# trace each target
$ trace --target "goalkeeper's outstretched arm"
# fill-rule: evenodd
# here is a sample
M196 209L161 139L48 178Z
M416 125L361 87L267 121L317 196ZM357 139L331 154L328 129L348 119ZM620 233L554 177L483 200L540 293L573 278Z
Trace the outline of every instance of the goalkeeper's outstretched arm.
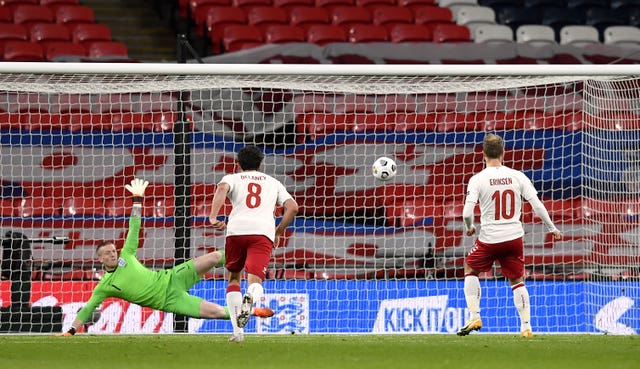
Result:
M128 254L135 254L139 243L139 233L141 224L142 206L145 190L149 183L149 182L141 179L135 178L127 185L125 187L132 195L133 204L131 213L131 217L129 221L129 228L125 242L121 253Z

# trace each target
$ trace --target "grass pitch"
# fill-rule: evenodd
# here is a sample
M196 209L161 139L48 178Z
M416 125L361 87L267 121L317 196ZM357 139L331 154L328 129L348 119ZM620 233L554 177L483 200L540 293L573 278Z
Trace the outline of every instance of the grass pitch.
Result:
M526 368L544 369L559 368L601 369L640 368L640 336L576 335L539 335L531 339L524 339L514 335L472 334L466 337L450 335L246 335L243 343L227 343L228 335L93 335L82 334L72 337L58 337L47 335L0 335L0 368L94 368L117 369L140 368L199 368L278 369L403 368L471 368L475 369Z

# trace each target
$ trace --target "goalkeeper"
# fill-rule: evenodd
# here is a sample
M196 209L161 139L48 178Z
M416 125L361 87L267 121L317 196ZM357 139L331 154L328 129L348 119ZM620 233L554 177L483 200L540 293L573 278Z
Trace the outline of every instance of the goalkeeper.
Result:
M94 310L106 298L115 297L149 308L196 318L215 319L229 319L229 313L227 308L188 293L189 289L201 279L203 274L215 266L224 266L224 256L221 252L215 251L188 261L169 269L154 271L143 266L136 257L141 219L142 201L148 182L140 179L134 179L125 188L132 194L133 204L127 237L119 256L113 242L106 241L98 245L96 249L99 261L103 264L106 272L94 289L91 297L87 303L78 313L69 330L61 335L68 336L74 335L89 318ZM269 308L254 308L251 314L261 317L270 317L275 313Z

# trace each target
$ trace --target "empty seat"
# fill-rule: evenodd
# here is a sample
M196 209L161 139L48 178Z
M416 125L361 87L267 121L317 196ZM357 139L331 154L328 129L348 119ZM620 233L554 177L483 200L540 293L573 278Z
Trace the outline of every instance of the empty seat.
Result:
M338 6L353 6L355 1L356 0L315 0L315 6L317 7L321 7L326 8L330 11L334 8Z
M315 0L273 0L273 6L284 9L286 11L290 14L292 9L299 7L313 7L315 3Z
M413 24L414 20L413 13L407 8L396 6L378 6L373 8L372 13L372 18L373 24L378 25L385 26L389 30L394 26L398 24Z
M230 6L231 4L231 0L191 0L189 8L189 18L193 21L195 30L198 35L206 35L206 20L211 9L216 8Z
M79 4L79 0L39 0L39 4L45 6L49 7L55 14L55 12L60 6L77 5Z
M560 31L560 44L565 45L570 45L578 47L582 47L587 45L599 43L599 36L598 31L596 28L589 26L564 26Z
M0 53L4 48L4 44L9 41L27 41L29 38L27 28L21 25L15 24L10 24L0 23Z
M60 216L60 202L51 198L39 198L25 198L20 201L14 212L14 216L19 217L28 217L51 216Z
M38 42L61 41L70 41L71 37L68 28L63 25L52 23L37 23L32 25L30 29L30 40L34 42Z
M46 23L53 22L54 18L53 11L49 8L45 6L33 5L21 5L16 7L14 11L13 18L14 23L23 25L28 26L35 23L42 22Z
M89 57L98 58L109 58L113 57L118 58L128 58L128 51L126 45L123 43L115 41L99 41L88 44L86 47Z
M420 7L437 7L437 1L435 0L398 0L397 3L398 6L404 7L408 8L413 11L417 8Z
M306 30L308 30L310 26L320 24L330 24L330 14L328 10L324 8L310 7L296 7L290 10L290 24L302 27Z
M428 26L432 31L434 27L440 24L453 24L453 17L450 9L446 8L436 7L420 7L415 10L414 20L416 24L420 24Z
M256 7L268 7L272 6L272 0L232 0L232 6L241 8L247 12L253 8Z
M268 27L265 33L265 41L268 43L280 43L301 42L305 42L306 38L305 32L303 28L297 26L287 25L274 25L269 27Z
M0 6L0 23L12 23L13 21L13 11L10 7L4 6Z
M325 45L330 43L341 42L348 42L348 37L347 33L343 27L334 25L314 25L309 27L307 31L307 42L313 43L319 45Z
M95 23L95 18L93 9L89 7L80 5L69 5L67 6L62 6L58 8L55 14L55 19L56 23L70 25L82 23Z
M437 43L450 43L467 42L471 41L471 35L469 29L466 27L453 24L441 24L433 27L433 41Z
M349 30L349 41L353 43L385 42L388 40L388 35L386 30L384 27L371 24L357 24L352 26Z
M223 50L222 42L224 30L227 26L235 24L240 25L247 23L247 17L245 12L242 8L228 6L230 7L213 7L209 9L206 20L206 26L209 40L211 43L213 53L219 53Z
M592 8L587 11L586 15L585 24L590 25L598 29L598 30L602 35L607 27L614 26L623 26L627 25L627 16L621 11L614 9L606 9Z
M394 6L396 5L395 0L355 0L355 6L359 7L363 7L367 8L371 10L375 7L382 6Z
M93 198L68 198L63 200L62 207L61 211L63 216L77 216L100 215L105 215L104 203L100 200Z
M636 27L626 26L612 26L606 28L604 32L604 43L608 45L612 45L624 47L636 47L640 46L640 29Z
M230 52L258 46L263 44L263 38L262 33L259 27L248 25L230 25L224 29L223 42L225 50L226 51Z
M101 24L91 23L86 23L84 24L79 24L74 27L72 33L72 41L78 43L85 44L89 42L100 41L111 41L111 32L109 27L105 25Z
M5 61L24 62L36 62L45 60L44 51L41 45L37 43L29 41L7 41L5 44L3 58Z
M332 24L336 25L340 25L346 29L350 29L353 25L362 24L372 24L372 17L370 11L364 8L360 7L345 7L341 6L339 7L335 7L332 11L331 18Z
M547 45L556 43L554 30L551 27L542 25L524 25L519 27L516 31L516 41L519 43L525 43L530 44L536 46Z
M260 6L251 8L247 13L248 24L254 26L260 27L263 31L267 29L267 27L274 25L285 25L289 23L288 15L284 9L277 8L273 7L264 7Z
M448 8L452 11L453 18L455 21L457 15L457 11L462 7L467 6L477 6L477 0L439 0L438 3L439 6Z
M479 25L495 24L496 17L494 10L488 7L478 6L463 6L458 8L456 16L456 24L465 26L470 29L471 34L475 34L475 30Z
M513 31L510 27L504 25L499 25L484 25L478 26L475 30L473 34L473 38L475 43L495 43L514 42Z
M410 24L397 24L391 28L390 33L390 41L395 43L408 42L428 42L432 41L432 35L431 31L428 27L424 25Z
M71 42L57 41L50 41L44 46L45 58L48 61L77 61L83 57L86 57L87 55L85 48L81 45L76 43Z

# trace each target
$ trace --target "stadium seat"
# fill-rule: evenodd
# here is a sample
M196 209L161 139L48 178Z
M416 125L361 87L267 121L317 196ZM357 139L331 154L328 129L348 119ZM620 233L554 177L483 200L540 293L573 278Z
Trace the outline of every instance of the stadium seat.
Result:
M55 14L55 19L56 23L68 25L72 25L82 23L95 23L95 18L93 9L89 7L81 5L70 5L66 6L60 6L57 10Z
M315 0L273 0L273 6L285 10L289 15L293 9L300 7L314 7L315 3Z
M30 28L30 40L34 42L44 43L52 41L71 41L71 36L69 31L66 26L53 23L35 23Z
M584 14L585 13L579 10L563 8L551 8L544 11L542 17L542 24L550 27L554 30L555 34L559 35L562 28L569 25L584 25L585 19Z
M466 6L477 6L477 0L439 0L438 3L439 7L447 8L451 10L453 20L456 20L457 13L460 8Z
M496 16L494 10L488 7L476 6L464 6L457 9L456 22L459 25L466 26L470 31L472 35L475 34L475 29L480 26L485 25L491 25L495 24Z
M62 201L62 216L77 216L100 215L105 215L104 204L101 200L93 198L68 198Z
M583 47L587 45L600 43L599 38L598 30L593 27L589 26L564 26L560 31L560 45L569 45L579 47Z
M62 114L76 114L80 113L87 114L91 113L93 102L90 95L86 94L56 94L51 97L49 104L50 104L50 111Z
M87 44L86 48L88 52L88 56L94 58L121 58L125 59L128 58L128 53L127 46L123 43L115 41L98 41Z
M315 6L325 8L330 12L336 7L341 6L353 6L355 2L355 0L315 0Z
M262 33L259 27L248 25L230 25L224 29L223 42L224 48L226 52L231 52L263 45L263 38Z
M245 11L237 7L213 7L209 9L206 20L206 26L208 37L212 47L212 51L215 53L219 53L223 50L222 42L224 31L227 26L235 24L238 25L242 25L247 23L247 17Z
M78 61L87 56L86 50L82 45L75 43L71 42L59 41L51 41L46 43L44 47L45 57L46 61Z
M26 62L34 62L45 61L44 51L41 45L37 43L29 41L7 41L4 46L3 61Z
M395 6L396 4L395 0L355 0L355 4L353 4L357 7L361 7L366 8L372 11L374 7L385 6Z
M437 7L437 1L435 0L398 0L397 3L398 6L405 7L409 9L415 14L415 9L421 7Z
M328 10L324 8L308 7L295 7L290 10L290 21L291 25L303 27L307 32L311 25L328 24L331 22L330 14Z
M306 42L306 35L304 29L301 27L289 25L272 25L267 28L265 34L265 41L268 43L281 43L302 42Z
M587 11L586 16L585 24L595 27L601 33L599 34L604 34L604 30L608 27L615 26L627 26L627 16L621 11L613 9L606 9L592 8Z
M370 11L364 8L351 6L349 7L340 6L334 8L331 12L331 18L332 24L342 26L345 30L349 30L353 26L358 24L362 24L367 25L372 23L372 16Z
M539 25L524 25L519 27L516 31L516 41L519 43L524 43L536 46L556 44L555 35L554 29L549 26Z
M79 4L79 0L39 0L39 4L45 6L49 7L54 13L54 15L58 8L62 6L77 5Z
M532 25L541 24L542 18L540 12L534 10L534 11L525 8L519 7L510 7L502 10L498 15L498 23L506 25L516 32L517 28L523 25Z
M30 197L28 198L24 198L18 202L18 204L14 210L14 216L19 217L29 217L52 216L59 216L61 213L61 202L50 198Z
M248 13L252 8L257 7L271 7L272 5L272 0L232 0L232 6L240 8L244 10L244 11Z
M478 26L475 30L473 37L475 43L510 43L514 42L513 31L511 28L505 25L486 25Z
M388 41L388 35L386 30L384 27L371 24L356 24L351 26L349 30L349 42L354 43L384 42Z
M193 23L195 30L198 35L206 35L206 20L211 9L214 8L226 7L231 5L231 0L201 0L199 1L192 1L189 8L190 18L189 18Z
M430 28L433 33L434 27L440 24L453 24L453 17L450 9L446 8L436 7L418 7L415 11L414 20L416 24L424 25Z
M412 12L407 8L396 6L377 6L372 8L372 18L373 24L383 26L389 31L390 31L392 27L398 24L414 24L414 17Z
M80 44L85 45L91 42L100 41L111 41L111 31L109 27L105 25L101 24L91 23L86 23L84 24L79 24L74 27L72 33L72 41Z
M285 10L280 8L270 7L257 6L250 9L247 13L248 24L252 26L256 26L260 28L264 33L269 26L276 25L285 25L289 24L289 19L287 14Z
M6 6L0 6L0 23L13 23L13 11L10 7Z
M430 42L433 40L431 31L428 27L424 25L410 24L397 24L391 28L390 33L390 41L395 43L412 42Z
M449 43L468 42L472 41L470 32L467 27L453 24L441 24L433 27L433 41L437 43Z
M0 6L6 7L12 10L19 6L24 5L37 5L39 4L39 0L2 0L2 2L0 2Z
M16 24L10 24L0 23L0 52L4 51L4 44L9 41L28 41L29 37L27 28L22 25Z
M24 25L28 27L35 23L49 23L54 21L54 15L52 10L45 6L35 5L21 5L16 7L14 11L13 18L14 23Z
M348 37L347 33L344 28L340 26L330 25L314 25L309 27L307 31L307 42L308 42L322 46L330 43L343 42L348 42Z
M604 44L617 46L624 47L636 47L640 46L640 29L636 27L628 26L612 26L606 28L604 32Z

